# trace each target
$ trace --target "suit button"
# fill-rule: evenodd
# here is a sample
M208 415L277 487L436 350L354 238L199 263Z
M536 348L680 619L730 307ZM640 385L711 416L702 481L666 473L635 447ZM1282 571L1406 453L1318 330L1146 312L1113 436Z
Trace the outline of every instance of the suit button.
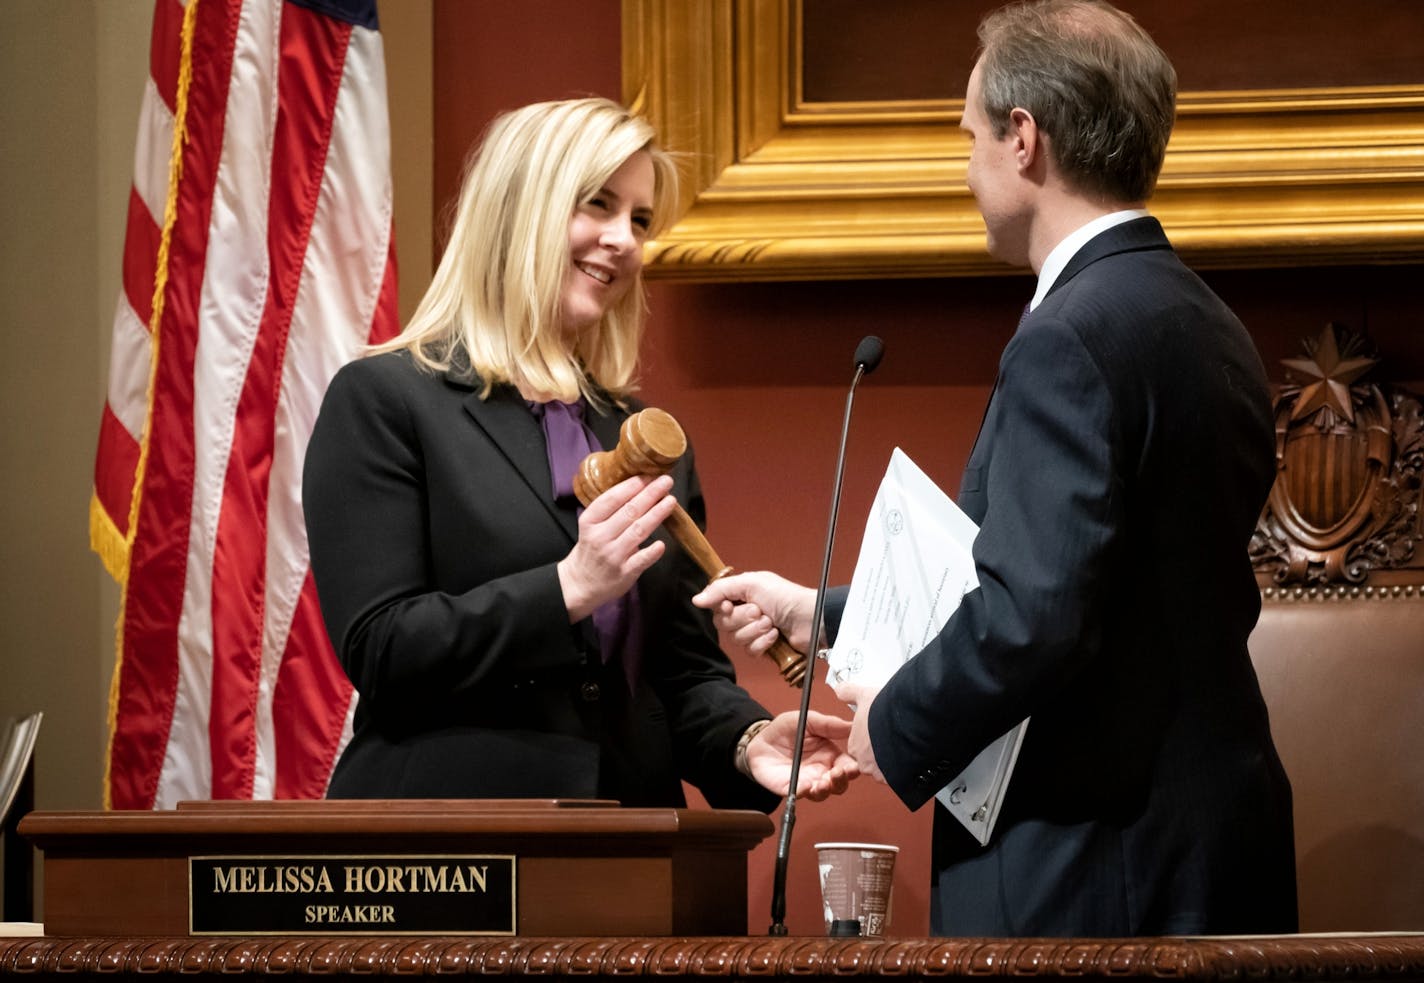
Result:
M580 695L585 702L595 702L599 700L601 695L601 691L599 685L595 682L584 682L580 688Z

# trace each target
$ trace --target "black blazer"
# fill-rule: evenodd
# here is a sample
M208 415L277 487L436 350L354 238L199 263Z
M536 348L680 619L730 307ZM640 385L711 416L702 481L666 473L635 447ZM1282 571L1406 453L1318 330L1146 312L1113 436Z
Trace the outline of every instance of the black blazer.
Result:
M954 935L1120 935L1294 931L1296 921L1291 794L1276 752L1246 643L1261 606L1246 549L1273 479L1273 425L1264 370L1247 332L1227 307L1179 261L1155 219L1142 218L1106 231L1082 248L1006 347L982 428L963 475L958 504L981 526L974 549L979 581L936 639L893 677L871 708L870 730L878 761L894 791L913 809L924 803L983 748L1027 715L1032 719L992 841L983 849L942 809L936 814L933 916L937 932Z
M329 797L600 797L640 806L683 806L682 778L698 786L713 806L771 809L778 799L735 771L734 744L747 724L770 715L738 687L706 614L689 603L706 578L674 543L639 583L644 640L637 686L631 693L618 661L604 666L590 618L571 627L554 567L577 540L575 512L555 505L542 429L514 388L502 386L482 401L470 372L427 373L402 351L358 360L340 369L326 393L306 457L303 494L313 573L329 635L359 695L353 738L335 767ZM689 451L675 472L674 492L695 520L703 521L703 502ZM625 412L590 413L590 424L606 448L615 446Z

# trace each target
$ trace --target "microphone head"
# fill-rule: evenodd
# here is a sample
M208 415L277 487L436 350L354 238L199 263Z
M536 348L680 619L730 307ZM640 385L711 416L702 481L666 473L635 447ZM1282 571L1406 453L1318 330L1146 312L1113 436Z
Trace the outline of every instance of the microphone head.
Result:
M878 336L868 335L861 340L856 349L854 356L854 364L856 368L861 369L863 374L870 374L880 363L884 354L884 344Z

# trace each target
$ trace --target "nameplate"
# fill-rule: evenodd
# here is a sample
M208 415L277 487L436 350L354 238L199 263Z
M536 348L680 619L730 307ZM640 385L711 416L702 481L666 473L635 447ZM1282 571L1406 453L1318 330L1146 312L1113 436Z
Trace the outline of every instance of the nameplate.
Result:
M412 935L445 934L478 935L515 935L517 930L515 856L506 855L406 856L202 856L189 858L190 935L317 935L350 934Z

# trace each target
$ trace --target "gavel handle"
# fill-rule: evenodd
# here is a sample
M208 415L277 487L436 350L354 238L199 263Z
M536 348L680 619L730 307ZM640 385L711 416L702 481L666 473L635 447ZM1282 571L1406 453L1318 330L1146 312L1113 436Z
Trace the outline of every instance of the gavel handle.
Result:
M679 503L664 522L664 526L693 559L707 576L710 583L731 573L733 569L724 563L699 528ZM807 663L806 656L796 650L782 637L778 637L765 654L775 662L781 674L789 685L800 686L806 671Z

